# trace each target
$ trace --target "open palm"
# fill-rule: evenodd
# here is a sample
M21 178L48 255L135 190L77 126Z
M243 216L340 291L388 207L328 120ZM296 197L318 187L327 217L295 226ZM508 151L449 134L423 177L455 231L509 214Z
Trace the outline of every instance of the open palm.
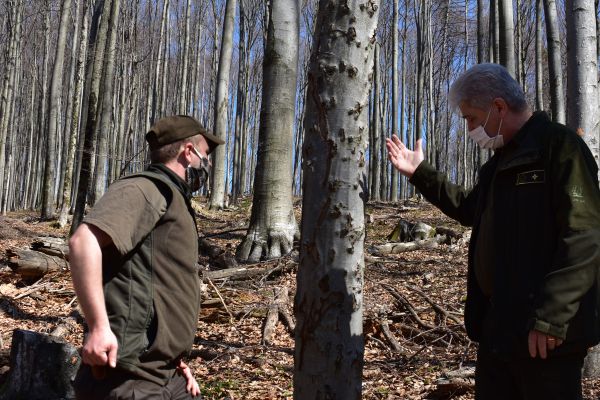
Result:
M399 139L396 135L393 135L391 139L386 139L386 145L388 153L388 158L394 167L402 174L410 178L418 166L424 159L421 139L416 140L416 148L414 151L407 148Z

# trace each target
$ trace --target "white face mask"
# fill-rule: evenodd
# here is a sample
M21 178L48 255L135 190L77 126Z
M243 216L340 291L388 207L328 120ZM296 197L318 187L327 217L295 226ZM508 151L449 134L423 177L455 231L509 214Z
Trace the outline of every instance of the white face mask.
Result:
M496 149L502 147L504 144L502 135L500 135L500 131L502 124L503 119L501 119L496 136L490 137L485 130L485 126L486 126L490 116L491 108L489 109L485 123L468 132L468 135L481 147L485 149Z

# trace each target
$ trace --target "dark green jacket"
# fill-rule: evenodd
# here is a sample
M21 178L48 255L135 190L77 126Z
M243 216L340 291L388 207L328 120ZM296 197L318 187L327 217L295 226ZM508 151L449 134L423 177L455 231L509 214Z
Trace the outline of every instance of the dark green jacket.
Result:
M473 228L470 244L465 323L469 337L491 351L511 357L527 356L527 334L532 328L566 340L551 356L582 351L600 341L600 192L597 178L598 168L586 144L571 130L562 125L551 122L547 114L535 113L506 146L499 150L481 169L478 182L470 192L447 181L445 177L425 162L419 166L410 180L429 201L462 224ZM494 238L492 252L493 296L488 299L479 288L474 271L474 251L480 229L489 229ZM492 200L492 223L481 227L480 220L485 203ZM492 199L486 198L492 184Z

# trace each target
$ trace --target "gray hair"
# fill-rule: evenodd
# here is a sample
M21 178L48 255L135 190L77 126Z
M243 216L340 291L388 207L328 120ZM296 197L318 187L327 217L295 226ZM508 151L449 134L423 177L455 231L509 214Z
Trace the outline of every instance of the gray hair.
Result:
M448 98L451 108L456 109L463 102L467 103L469 106L481 109L486 109L492 102L496 98L501 98L505 100L510 110L517 112L524 111L528 107L523 90L519 84L510 74L506 68L498 64L484 63L471 67L456 79L449 90Z

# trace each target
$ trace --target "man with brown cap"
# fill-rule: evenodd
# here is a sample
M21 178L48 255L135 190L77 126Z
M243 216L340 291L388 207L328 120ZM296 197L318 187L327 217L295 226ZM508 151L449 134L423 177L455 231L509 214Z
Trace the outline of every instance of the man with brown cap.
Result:
M212 135L192 117L179 115L164 118L156 122L146 135L152 163L144 172L128 176L114 183L86 217L70 239L70 261L73 284L87 323L82 354L83 362L75 382L77 399L187 399L200 395L199 388L183 358L191 348L195 334L200 301L200 284L196 264L198 253L196 224L190 200L193 192L199 189L208 174L208 154L223 141Z

